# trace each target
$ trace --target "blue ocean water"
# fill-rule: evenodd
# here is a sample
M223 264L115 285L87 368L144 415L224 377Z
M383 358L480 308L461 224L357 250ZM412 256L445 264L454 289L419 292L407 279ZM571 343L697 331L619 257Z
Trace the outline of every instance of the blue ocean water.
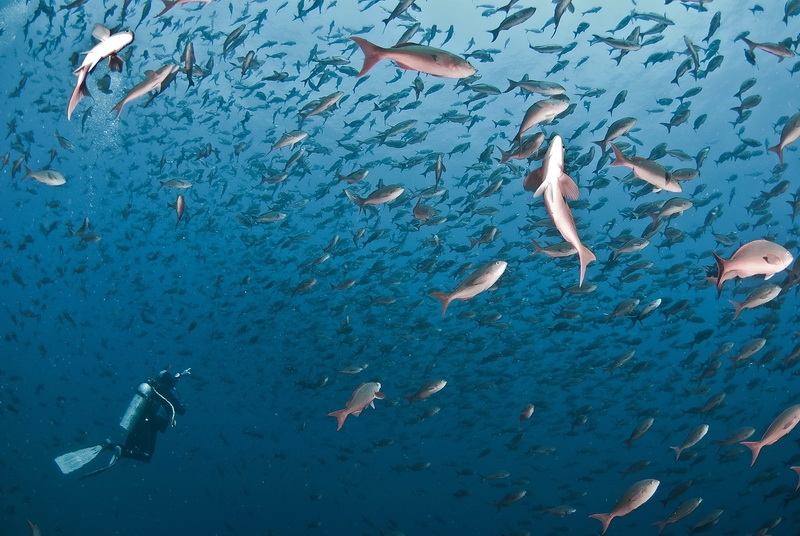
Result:
M798 111L796 2L576 2L554 23L556 4L521 0L508 13L535 6L533 16L492 36L507 16L500 3L418 1L392 17L397 1L212 2L177 5L158 18L162 2L94 0L68 7L44 0L0 5L0 91L5 134L2 141L0 380L2 534L28 534L28 519L45 535L98 534L600 534L600 524L588 515L607 512L637 480L661 481L651 501L611 523L608 534L652 534L684 499L703 498L696 511L664 529L664 534L799 534L797 431L764 448L752 468L750 451L737 443L718 449L715 442L748 425L756 442L780 413L798 402L796 368L799 323L797 289L784 269L766 282L784 286L776 299L734 317L734 305L765 282L761 275L724 283L717 298L713 252L726 259L753 240L770 240L798 256L796 148L788 143L782 159L765 149L778 144L784 124ZM159 440L151 464L122 460L103 474L81 481L80 474L108 463L108 452L75 474L61 475L55 457L125 435L118 424L138 384L167 366L193 371L176 386L187 411ZM541 200L522 188L555 134L564 139L566 170L579 186L580 200L570 202L581 240L596 256L580 288L577 257L551 258L534 250L563 241ZM403 69L385 58L359 78L364 56L350 36L389 48L417 22L420 29L409 39L467 59L477 71L474 77L454 80ZM524 134L544 133L546 140L534 158L502 163L530 106L549 97L508 87L524 78L561 84L573 108ZM634 128L614 141L626 155L652 159L671 171L700 170L676 192L654 191L592 143L624 116L636 119ZM136 35L122 52L123 72L111 72L104 60L87 77L88 92L67 120L68 103L96 23ZM445 315L430 292L451 292L479 266L505 260L507 268L490 290L450 304ZM380 382L385 397L337 429L332 417L363 382ZM643 236L664 202L678 196L693 205L656 228L643 249L614 257L612 249ZM111 109L147 76L167 64L181 67L169 84L124 105L118 119ZM386 184L404 188L396 200L359 209L344 192L364 197ZM403 397L435 379L447 380L444 389L410 405ZM55 187L26 177L26 169L59 171L67 182ZM673 450L701 423L709 426L707 435L676 459ZM340 90L339 105L302 120L299 114ZM272 148L282 136L300 129L308 136L293 147ZM183 52L191 41L196 59L190 87ZM624 442L647 417L654 424L628 448ZM757 338L765 343L753 356L730 361ZM362 168L370 173L353 185L338 179ZM424 221L413 214L423 203L437 212ZM617 317L613 310L632 298L639 302ZM671 491L690 480L688 491L668 501ZM536 408L528 421L518 417L528 403ZM437 185L434 169L440 154L444 169ZM187 210L178 218L175 205L180 194ZM661 299L653 314L642 314L646 304Z

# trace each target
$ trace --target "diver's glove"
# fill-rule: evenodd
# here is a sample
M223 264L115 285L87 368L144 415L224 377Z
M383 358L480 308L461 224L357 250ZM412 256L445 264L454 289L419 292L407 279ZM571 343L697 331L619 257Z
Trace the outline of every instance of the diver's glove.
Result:
M177 374L175 378L179 378L185 375L190 375L191 373L191 367L186 369L182 372Z

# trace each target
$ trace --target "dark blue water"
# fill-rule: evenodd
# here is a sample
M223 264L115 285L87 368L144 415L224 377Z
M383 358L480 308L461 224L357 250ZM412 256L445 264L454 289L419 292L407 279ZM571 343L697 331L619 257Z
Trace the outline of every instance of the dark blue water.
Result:
M4 165L0 179L0 312L1 533L28 534L28 518L46 534L599 534L601 524L587 516L609 511L629 486L648 477L661 482L653 498L630 515L612 520L609 534L651 534L684 499L703 497L699 508L663 533L752 534L782 518L769 534L798 534L796 430L762 451L753 468L747 448L714 445L742 426L755 427L754 442L781 412L798 402L794 350L798 342L797 286L734 320L734 306L763 282L763 275L725 283L716 297L712 251L726 258L751 240L768 239L797 256L797 151L789 144L782 165L766 148L777 144L787 119L798 111L795 57L784 59L735 39L744 31L754 43L784 43L793 55L800 19L784 16L783 2L685 2L576 2L553 29L554 4L523 2L512 8L537 7L533 17L490 38L506 15L494 5L423 0L385 24L396 2L325 1L306 14L311 2L218 2L177 6L159 19L160 2L131 1L122 20L123 2L94 0L69 9L46 1L2 2L0 46ZM509 151L527 109L544 96L505 89L524 77L561 84L575 109L524 134L560 135L565 141L567 170L580 187L580 200L571 203L581 241L595 253L581 294L565 291L578 284L578 259L533 255L532 238L544 246L560 243L542 202L521 187L540 159L499 165L500 149ZM118 423L138 384L167 366L193 369L176 387L188 411L159 440L151 464L122 460L104 474L80 481L80 474L108 463L108 452L74 474L62 475L54 457L125 435ZM413 86L417 74L383 60L358 79L364 55L349 38L355 34L388 48L416 21L421 28L412 39L469 59L480 78L459 80L422 75L418 102ZM682 193L653 192L591 144L622 116L636 118L635 128L615 141L626 154L654 158L669 170L699 167L699 177L681 183ZM94 47L93 24L136 33L105 93L97 84L110 72L104 60L87 78L89 94L65 117L82 53ZM125 105L118 120L110 110L151 70L178 64L189 40L197 60L191 88L183 71L146 106L147 95ZM499 259L509 265L492 289L450 305L445 317L430 291L451 291L478 266ZM652 206L677 196L694 204L655 232L646 248L611 259L613 248L645 232ZM338 430L328 413L342 408L361 382L380 382L386 397ZM397 200L360 211L343 190L362 196L390 183L405 189ZM422 223L412 215L420 194L435 186L433 167L440 153L444 164L438 195L422 198L438 215ZM336 108L301 121L298 114L309 103L338 91L344 94ZM672 450L698 424L709 424L708 434L676 461ZM435 378L448 381L443 390L410 406L403 398ZM642 34L624 57L591 35L625 40L638 25ZM56 187L25 178L25 167L62 173L67 183ZM760 351L734 366L729 359L757 337L767 340ZM284 133L301 129L309 136L296 146L269 150ZM622 441L648 416L655 424L628 449ZM671 84L688 54L686 36L700 61ZM641 301L630 313L610 319L615 306L632 297ZM374 136L410 119L414 127L379 141ZM349 186L336 177L367 168L367 179ZM656 298L662 305L640 322L630 319ZM665 129L682 103L690 111L687 121ZM225 38L244 23L242 37L223 55ZM673 488L690 479L691 489L662 506ZM720 407L697 413L712 396L726 394ZM506 495L525 490L524 498L496 509ZM253 222L272 210L286 216L276 222ZM716 509L723 510L716 525L697 526ZM181 191L160 184L175 178L191 182ZM632 349L634 356L610 374L615 359ZM698 380L714 359L723 361L717 373ZM566 46L559 57L529 47ZM469 247L492 225L495 239ZM261 181L286 169L287 178L276 185ZM181 194L187 209L178 222L174 206ZM749 77L757 80L739 99L734 95ZM710 357L726 341L734 348L719 358ZM518 415L529 402L536 409L523 423ZM720 11L720 25L707 40L713 15ZM781 270L767 282L783 285L788 275ZM620 476L637 462L648 462L642 470ZM248 50L257 60L241 73ZM569 506L564 517L544 510ZM368 365L356 375L336 371ZM352 277L351 289L331 289ZM479 196L500 178L498 191ZM505 470L505 479L481 478ZM624 101L608 112L623 89Z

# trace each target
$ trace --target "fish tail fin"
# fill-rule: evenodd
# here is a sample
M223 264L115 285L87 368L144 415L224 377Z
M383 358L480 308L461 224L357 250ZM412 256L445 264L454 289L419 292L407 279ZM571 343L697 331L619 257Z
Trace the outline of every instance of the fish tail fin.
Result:
M661 124L667 128L669 134L671 131L672 125L671 125L668 123L659 123Z
M479 242L480 241L471 237L468 237L469 240L471 244L469 250L473 249Z
M86 83L87 68L84 67L75 71L75 73L78 77L78 83L77 83L69 101L67 113L68 121L70 120L73 112L77 105L83 97L89 95L88 89Z
M723 277L725 272L725 260L720 257L714 252L711 252L717 264L718 272L716 286L718 293L718 298L720 297L722 285L724 281Z
M782 152L782 148L779 143L778 145L766 148L768 152L769 151L776 153L778 155L780 164L783 164Z
M589 249L583 246L578 249L580 264L580 270L579 287L581 287L584 280L587 266L591 262L596 261L596 256Z
M603 153L605 153L606 149L606 141L604 140L597 140L599 141L594 141L592 142L600 147Z
M489 30L488 32L492 34L493 38L492 37L492 42L494 42L497 38L499 35L500 30L498 29L494 29L496 30Z
M629 449L632 448L632 439L629 438L622 441Z
M114 106L111 111L116 112L116 118L119 118L122 109L125 103L125 100L123 99Z
M613 518L612 513L600 513L596 514L589 515L590 518L596 519L601 522L603 529L601 534L604 535L609 527L610 523Z
M683 449L681 447L677 446L670 446L669 448L675 452L675 458L676 462L678 461L681 453Z
M653 524L653 526L655 526L659 527L659 532L658 530L657 536L660 536L664 529L668 523L669 522L665 520L665 521L658 522Z
M414 400L414 396L412 395L405 395L401 397L409 401L409 405L412 405Z
M515 81L511 79L507 79L509 83L509 87L503 92L506 93L512 91L518 87L518 82Z
M722 440L714 440L714 442L717 446L718 453L725 445L725 442Z
M360 77L364 75L382 58L383 49L362 38L356 37L349 38L356 43L361 49L365 56L363 65L361 70L356 77Z
M735 314L732 320L732 321L737 319L741 313L743 309L744 308L742 303L737 302L733 300L728 300L735 308Z
M502 149L498 147L498 149L501 153L501 159L499 160L499 164L503 164L506 162L511 159L511 152L507 152Z
M535 240L531 239L532 244L534 248L534 250L531 255L534 255L543 251L543 249L539 243Z
M740 442L740 444L748 448L752 451L752 458L751 467L753 466L759 454L761 449L764 446L760 442L756 441L757 442Z
M348 190L345 190L345 193L349 200L355 204L360 207L360 211L364 210L365 199L353 193Z
M433 292L429 294L434 297L440 301L442 308L442 316L445 316L446 311L452 299L449 294L442 292Z
M156 19L157 18L163 15L174 7L177 3L177 1L166 0L162 0L164 4L164 7L162 11L156 15Z
M625 166L629 164L629 159L617 148L615 144L612 143L610 144L615 156L615 160L608 165L612 166Z
M347 409L338 410L330 413L326 416L334 417L337 418L337 431L339 431L342 427L348 414Z

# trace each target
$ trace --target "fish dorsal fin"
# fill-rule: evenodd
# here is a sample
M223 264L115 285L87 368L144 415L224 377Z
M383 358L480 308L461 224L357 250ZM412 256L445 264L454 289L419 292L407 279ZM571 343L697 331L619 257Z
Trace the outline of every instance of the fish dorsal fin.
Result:
M97 40L102 41L108 38L111 34L110 30L101 24L97 23L93 29L92 34Z
M419 47L424 45L420 45L422 44L411 42L404 42L391 47L391 49L399 49L411 46Z
M559 189L564 197L568 199L575 200L579 199L579 190L578 186L573 179L566 174L567 173L562 173L558 180Z
M157 73L151 70L146 70L145 72L145 76L147 80L149 80L155 78L156 74Z

